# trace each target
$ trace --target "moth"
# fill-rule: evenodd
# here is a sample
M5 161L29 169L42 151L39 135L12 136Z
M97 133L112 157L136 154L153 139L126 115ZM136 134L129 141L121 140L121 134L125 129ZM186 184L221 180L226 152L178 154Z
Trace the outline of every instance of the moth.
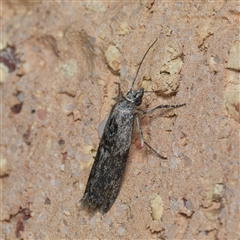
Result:
M116 199L120 190L121 185L125 169L133 134L134 121L136 121L141 141L141 146L146 145L162 159L167 159L158 153L148 144L144 140L141 128L139 114L151 114L156 110L162 108L178 108L186 104L174 105L160 105L149 111L144 111L136 107L141 105L144 92L143 88L136 90L133 89L137 76L143 61L145 58L148 52L158 39L158 37L148 49L144 55L140 63L135 77L133 81L129 92L124 97L119 87L119 93L117 98L117 102L112 108L108 119L105 126L104 130L90 174L88 180L84 194L80 201L83 207L88 208L88 210L93 211L98 208L100 213L107 213L112 206Z

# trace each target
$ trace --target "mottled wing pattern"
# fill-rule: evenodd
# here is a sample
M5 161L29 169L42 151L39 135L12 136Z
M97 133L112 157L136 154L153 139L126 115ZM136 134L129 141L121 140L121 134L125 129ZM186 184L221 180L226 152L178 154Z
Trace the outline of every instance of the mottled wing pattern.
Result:
M84 206L92 209L99 208L101 213L106 213L110 209L118 195L123 177L124 172L131 142L133 127L133 120L134 116L132 112L134 106L124 99L114 105L112 109L104 130L93 166L92 167L84 195L81 201Z

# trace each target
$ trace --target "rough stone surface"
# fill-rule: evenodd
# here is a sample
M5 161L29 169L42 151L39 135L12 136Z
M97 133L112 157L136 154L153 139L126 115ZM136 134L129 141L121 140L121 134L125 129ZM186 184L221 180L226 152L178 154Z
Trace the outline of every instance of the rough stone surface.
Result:
M240 41L239 41L235 43L231 48L229 57L227 65L228 68L231 69L238 71L240 71Z
M2 38L0 44L1 52L8 48L15 50L0 61L2 76L0 83L1 91L1 195L1 239L173 239L239 239L239 107L239 99L236 94L239 83L238 67L235 55L230 57L232 46L239 41L239 6L237 1L202 1L187 3L181 2L144 0L132 2L101 1L75 2L50 1L46 2L14 1L3 2L1 14ZM147 91L162 86L161 69L165 69L162 74L169 75L168 81L174 81L174 85L166 85L166 94L145 93L142 109L150 109L160 104L187 104L162 116L161 111L141 119L145 140L160 153L169 158L165 161L158 158L145 147L141 148L137 130L134 135L124 179L119 196L111 209L106 215L92 214L79 210L79 201L83 194L99 141L98 132L101 124L109 113L118 89L117 81L126 95L143 55L156 37L160 37L142 64L135 87L145 86ZM105 54L109 46L115 46L121 54L117 68L119 76L110 70ZM154 194L161 196L163 211L159 220L152 220L151 199ZM169 66L174 66L176 60L182 63L169 74ZM230 59L234 60L234 68L228 68Z

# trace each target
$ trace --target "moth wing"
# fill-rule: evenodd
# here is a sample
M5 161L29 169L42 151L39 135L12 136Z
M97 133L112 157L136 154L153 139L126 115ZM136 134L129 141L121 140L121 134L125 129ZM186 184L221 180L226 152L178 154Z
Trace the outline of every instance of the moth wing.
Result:
M116 118L114 110L113 109L106 124L103 135L101 139L95 160L93 165L91 171L86 188L84 195L81 201L83 205L88 207L90 209L100 208L100 213L106 213L110 209L118 195L123 177L130 146L131 142L133 125L133 115L128 116L123 118Z

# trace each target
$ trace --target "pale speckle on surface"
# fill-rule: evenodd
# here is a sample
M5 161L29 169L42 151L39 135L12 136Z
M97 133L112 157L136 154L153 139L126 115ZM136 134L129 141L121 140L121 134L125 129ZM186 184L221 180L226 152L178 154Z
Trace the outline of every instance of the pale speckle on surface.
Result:
M65 170L65 165L63 164L60 165L60 170L63 171Z
M178 208L178 202L173 198L170 205L170 209L174 212L176 212Z
M125 67L123 65L120 70L120 73L121 77L125 77L127 73L127 71Z
M66 210L65 209L64 213L66 216L70 216L70 212Z
M39 214L39 216L38 216L40 221L44 221L46 219L46 215L44 214Z
M191 212L193 209L193 202L192 204L191 200L187 200L186 204L187 210L188 208Z
M122 236L124 234L125 230L125 229L121 227L117 230L120 236Z
M92 218L90 221L91 226L92 225L96 225L97 221L96 218Z
M79 176L79 171L77 170L73 172L73 176L74 178L78 178Z
M233 118L238 122L240 122L240 97L239 99L240 91L240 84L238 80L239 80L239 73L231 70L227 70L227 74L226 79L228 84L225 89L224 96L224 97L226 101L225 103L228 111Z
M126 208L126 204L119 204L117 207L117 212L124 212L125 211L127 207Z
M172 165L171 163L171 168L177 167L176 166L178 163L178 159L176 158L172 158L171 161Z
M125 35L129 33L131 28L129 26L127 22L122 22L121 21L120 26L118 31L119 35Z
M77 72L77 64L76 62L72 60L68 60L67 63L63 64L60 64L58 67L57 71L60 71L65 78L68 79L69 79L74 76Z
M83 148L83 153L86 154L90 154L92 149L93 149L93 146L89 145L84 145Z
M25 93L21 92L17 95L17 97L20 102L24 102L25 98L24 94Z
M72 157L74 154L74 148L70 146L67 148L67 155L68 157Z
M6 158L3 158L1 155L0 160L0 177L2 177L8 175L10 173L11 169L8 162Z
M108 225L110 225L112 222L111 218L107 218L104 220L104 224L105 223Z
M86 162L90 161L89 160L93 158L92 154L83 154L85 155L81 156L81 161Z
M68 115L73 112L74 108L75 110L75 105L73 104L64 104L62 107L63 112Z
M212 56L211 58L210 56L209 63L210 72L217 72L218 71L217 62L216 62L214 57Z
M84 139L86 144L90 145L94 144L93 143L89 135L86 135Z
M4 83L6 81L8 74L9 74L8 69L4 64L0 63L0 83Z
M102 12L106 11L104 4L100 2L93 1L89 1L84 4L84 5L87 10L90 10L96 12Z

